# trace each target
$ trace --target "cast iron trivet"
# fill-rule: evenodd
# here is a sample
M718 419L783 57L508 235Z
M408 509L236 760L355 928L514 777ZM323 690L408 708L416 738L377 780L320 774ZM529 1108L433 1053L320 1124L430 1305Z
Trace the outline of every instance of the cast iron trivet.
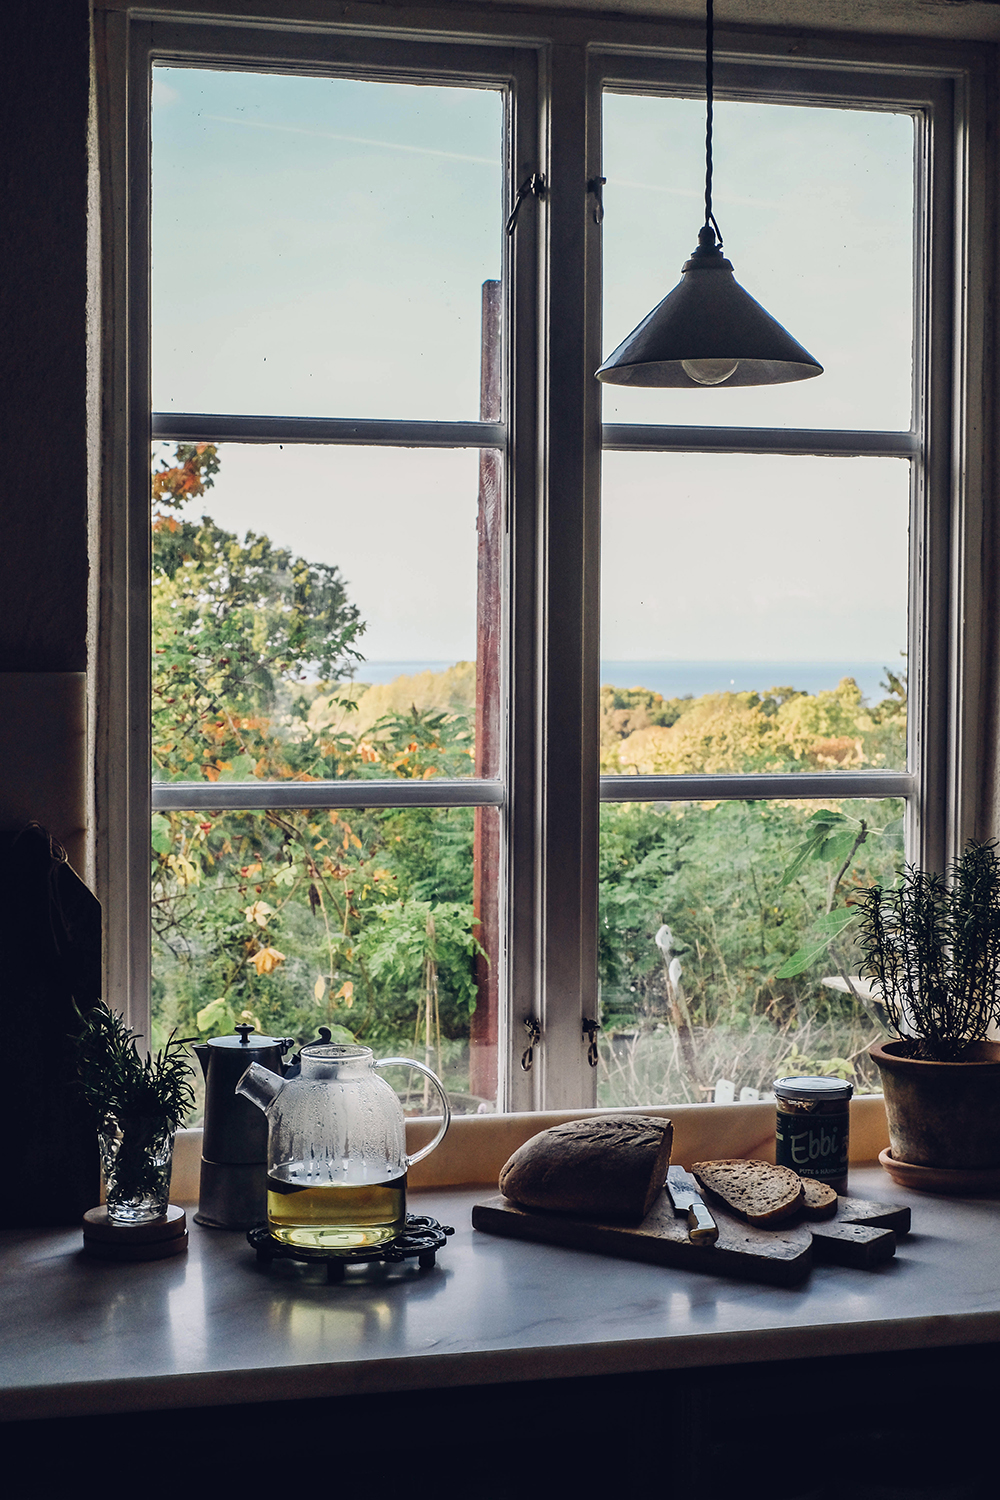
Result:
M378 1247L343 1251L334 1256L321 1250L282 1244L272 1238L267 1225L257 1225L247 1232L248 1243L256 1250L258 1262L268 1264L275 1259L288 1259L310 1263L323 1263L326 1268L328 1285L343 1282L347 1266L376 1263L398 1263L415 1256L421 1269L434 1268L437 1252L454 1232L454 1227L441 1224L433 1218L407 1213L405 1233Z

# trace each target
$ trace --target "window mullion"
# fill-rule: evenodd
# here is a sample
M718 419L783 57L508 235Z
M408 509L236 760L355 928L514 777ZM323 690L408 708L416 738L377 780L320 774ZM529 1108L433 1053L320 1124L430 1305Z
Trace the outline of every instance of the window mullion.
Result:
M635 423L631 424L604 424L603 447L612 451L755 453L788 455L898 457L914 457L920 450L919 435L913 432L717 427L687 427Z
M505 428L502 422L429 421L267 416L195 413L154 413L152 419L153 440L256 443L321 444L431 448L505 448Z
M544 340L543 560L541 585L539 778L543 789L539 804L540 1014L544 1042L536 1052L538 1103L549 1109L594 1103L596 1074L587 1064L581 1021L597 1015L596 960L599 727L598 613L600 413L594 316L598 315L599 283L590 275L598 230L588 212L587 174L580 169L588 154L587 55L584 47L553 47L549 83L546 236L549 271L546 290L547 324Z
M917 790L917 778L907 772L845 771L827 773L803 772L764 774L758 773L730 774L715 772L701 774L601 776L600 795L602 802L755 800L768 798L828 800L847 797L864 799L911 798Z
M506 937L498 1030L498 1057L501 1061L498 1107L516 1111L536 1107L539 1072L526 1073L519 1065L525 1046L523 1022L539 1012L539 897L538 756L540 698L536 647L540 604L538 542L541 531L539 452L539 358L542 297L540 224L546 211L542 198L530 197L518 217L515 233L507 238L505 332L506 415L509 440L505 477L509 531L506 598L507 652L503 663L505 699L508 705L506 772L508 797L503 865L501 927ZM544 53L536 53L515 83L509 99L506 187L509 205L517 188L531 173L545 170L540 135L540 95Z
M984 649L989 630L988 606L993 584L995 550L990 519L992 478L985 442L992 438L992 403L985 348L989 300L988 247L996 209L996 148L985 121L986 80L980 71L956 80L956 120L963 122L944 145L950 152L955 178L953 295L949 300L953 321L949 334L953 357L954 454L950 468L953 489L951 542L953 599L950 650L952 669L947 717L949 728L949 857L957 857L970 837L987 838L995 832L995 788L983 769L995 760L985 736L995 698L995 653ZM949 219L946 208L940 234Z
M949 801L949 738L948 711L952 669L949 635L957 604L952 566L952 521L958 484L953 455L953 364L952 355L955 186L954 165L954 125L949 110L941 105L924 115L916 136L916 179L914 353L915 425L921 434L922 458L913 465L910 532L910 660L913 664L908 713L909 764L916 774L918 790L907 806L907 858L921 867L942 870L957 841L962 842Z
M503 806L506 792L503 781L482 779L452 780L442 778L427 780L366 781L208 782L152 783L152 806L155 811L230 811L243 810L402 807L471 807Z

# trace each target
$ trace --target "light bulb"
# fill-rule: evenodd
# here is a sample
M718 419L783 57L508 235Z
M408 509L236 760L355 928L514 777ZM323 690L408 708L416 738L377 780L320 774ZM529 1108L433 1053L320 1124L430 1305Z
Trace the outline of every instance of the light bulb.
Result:
M710 359L685 360L681 361L682 369L691 379L703 386L713 386L721 384L731 377L738 367L740 361L727 359L709 358Z

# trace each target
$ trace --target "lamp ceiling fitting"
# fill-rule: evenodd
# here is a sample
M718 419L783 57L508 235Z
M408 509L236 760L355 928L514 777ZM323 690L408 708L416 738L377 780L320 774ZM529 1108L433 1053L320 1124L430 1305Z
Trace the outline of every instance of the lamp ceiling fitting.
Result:
M677 388L768 385L803 380L822 374L822 366L734 279L732 263L723 255L722 236L712 210L713 48L713 0L707 0L706 33L706 165L705 222L698 235L698 246L683 266L681 281L628 336L596 372L601 382L642 387Z

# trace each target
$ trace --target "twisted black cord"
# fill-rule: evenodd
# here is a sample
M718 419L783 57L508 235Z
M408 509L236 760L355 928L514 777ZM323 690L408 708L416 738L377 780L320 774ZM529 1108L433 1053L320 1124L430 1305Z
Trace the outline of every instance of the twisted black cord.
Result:
M713 171L712 148L714 91L714 0L706 0L706 173L705 196L705 225L714 227L720 249L722 245L722 236L712 210L712 175Z

